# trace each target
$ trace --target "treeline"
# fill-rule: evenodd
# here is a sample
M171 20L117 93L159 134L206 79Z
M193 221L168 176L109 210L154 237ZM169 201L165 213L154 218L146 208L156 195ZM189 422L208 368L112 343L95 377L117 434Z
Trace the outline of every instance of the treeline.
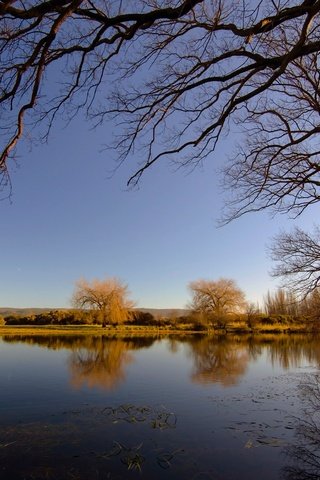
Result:
M191 312L183 316L177 316L173 313L165 317L155 316L148 312L137 311L131 312L130 318L121 324L125 326L152 327L157 329L205 332L209 330L213 332L240 332L244 333L253 332L304 331L317 330L320 326L319 316L297 316L286 313L276 313L270 314L262 313L257 310L252 311L248 311L244 313L223 315L219 316L200 314L196 312ZM50 312L24 316L10 315L3 318L3 325L12 326L62 326L79 326L83 325L102 326L97 312L93 312L70 310L55 310ZM119 324L113 324L114 328Z
M264 300L264 310L269 316L278 315L286 316L296 320L306 318L314 320L320 320L320 294L319 290L315 290L302 300L298 300L293 292L282 289L279 289L273 293L268 292Z
M6 325L71 325L94 324L95 320L96 312L85 311L75 310L51 310L53 311L43 312L36 314L22 315L10 314L4 317L4 321Z
M21 315L12 314L2 317L2 324L9 325L80 325L101 325L101 312L96 310L80 310L74 309L72 310L54 310L37 314ZM174 324L185 323L188 319L188 315L184 316L177 316L174 311L173 311L165 316L153 315L152 313L138 310L133 310L129 312L129 318L120 324L125 325L148 326L168 326Z
M316 290L306 298L301 301L297 300L292 292L279 289L273 293L268 292L264 300L263 310L254 304L246 304L241 311L231 313L222 309L212 309L195 307L183 313L173 310L168 312L164 315L136 309L131 309L125 319L120 322L108 321L109 325L116 326L120 324L124 325L198 331L214 330L219 331L258 331L311 330L320 328L320 292ZM9 326L22 325L38 326L53 325L61 326L68 325L100 325L105 326L102 312L94 309L71 309L69 310L53 310L45 312L22 315L10 314L0 318L0 324Z

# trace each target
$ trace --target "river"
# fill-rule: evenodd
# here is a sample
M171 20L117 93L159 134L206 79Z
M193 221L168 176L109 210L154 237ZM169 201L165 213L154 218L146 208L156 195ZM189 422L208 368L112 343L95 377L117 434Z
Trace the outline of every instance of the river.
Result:
M320 340L315 336L273 335L226 337L191 336L116 338L85 336L0 336L0 478L14 480L66 479L115 480L120 479L261 480L320 478L319 444L320 440L320 422L318 418L320 407Z

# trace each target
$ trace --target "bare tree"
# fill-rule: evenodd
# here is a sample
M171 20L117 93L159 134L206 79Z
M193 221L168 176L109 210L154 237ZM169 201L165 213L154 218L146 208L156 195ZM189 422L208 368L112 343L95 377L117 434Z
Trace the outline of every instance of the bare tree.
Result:
M248 136L226 172L228 186L237 187L237 197L231 200L227 221L248 211L272 206L278 210L302 209L318 199L319 175L318 147L313 139L319 132L319 23L320 0L269 0L257 2L222 0L151 0L96 0L49 0L42 2L35 0L0 0L0 117L3 140L0 158L2 187L9 183L8 168L10 158L14 158L17 142L24 137L33 137L37 132L40 139L46 139L58 113L68 121L81 110L96 124L103 124L110 114L118 119L119 133L114 145L122 160L138 153L138 161L130 174L129 183L136 183L145 170L164 157L172 158L180 165L196 165L212 154L221 136L226 135L232 125L244 126Z
M253 329L257 323L261 315L261 311L260 310L259 305L252 302L248 302L246 305L245 314L246 312L246 322L247 326L251 329Z
M271 247L271 257L276 263L272 273L276 277L281 277L284 284L297 292L300 296L305 297L311 292L320 287L320 229L316 227L312 234L307 233L297 227L288 233L284 232L275 237L273 245Z
M223 183L231 192L222 221L226 223L248 212L269 208L295 217L320 199L320 151L318 146L320 102L320 0L270 0L254 2L239 0L135 0L96 0L49 0L42 2L35 0L0 0L0 121L2 137L0 148L0 190L11 188L9 171L12 159L16 158L18 141L25 139L47 140L58 114L67 122L82 111L94 125L102 125L111 118L118 126L113 146L120 163L129 157L135 160L129 174L128 184L136 184L145 170L163 158L171 158L177 165L192 168L213 155L219 140L233 130L239 139L236 152L225 165Z
M130 310L133 306L133 302L128 297L129 294L127 285L126 285L116 278L110 278L102 281L96 280L89 282L84 279L80 279L76 284L73 296L72 302L75 307L95 310L99 312L101 322L104 327L108 323L115 324L122 323L130 317Z
M309 294L306 300L306 310L305 314L307 314L313 321L318 323L317 328L318 327L320 318L320 289L316 289Z
M192 295L192 301L190 307L193 311L218 324L225 322L226 315L240 311L245 308L245 294L239 289L234 280L222 278L216 281L202 280L193 281L188 285Z
M272 293L268 291L267 295L264 298L264 311L269 315L290 315L294 317L298 316L300 313L300 301L292 290L282 288L278 288L275 292Z
M256 211L268 208L274 213L287 213L295 219L306 209L320 200L320 175L318 138L320 131L319 121L320 103L320 92L319 53L314 53L306 57L300 57L291 62L281 76L269 88L254 105L247 103L240 115L242 123L242 130L246 132L246 137L224 169L224 184L234 193L226 205L224 223L251 211ZM285 37L290 35L290 31L284 30L282 39L285 43Z

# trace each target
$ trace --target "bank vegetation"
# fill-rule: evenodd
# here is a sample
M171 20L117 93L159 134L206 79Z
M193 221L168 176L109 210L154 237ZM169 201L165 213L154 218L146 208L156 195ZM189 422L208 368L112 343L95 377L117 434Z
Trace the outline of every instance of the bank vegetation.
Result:
M101 312L91 309L63 309L25 315L10 314L0 317L0 330L16 332L21 331L24 326L30 331L36 329L41 333L48 329L52 334L55 330L66 333L74 331L85 333L100 332L100 334L107 334L117 332L126 332L132 334L146 333L189 332L207 332L213 334L238 333L307 332L320 330L320 292L316 291L302 301L296 302L292 293L280 289L273 293L268 292L265 298L263 308L249 303L245 305L241 311L222 311L218 314L213 310L203 310L191 307L182 314L177 310L167 311L164 315L160 309L159 313L133 308L127 312L125 320L106 324L101 322Z

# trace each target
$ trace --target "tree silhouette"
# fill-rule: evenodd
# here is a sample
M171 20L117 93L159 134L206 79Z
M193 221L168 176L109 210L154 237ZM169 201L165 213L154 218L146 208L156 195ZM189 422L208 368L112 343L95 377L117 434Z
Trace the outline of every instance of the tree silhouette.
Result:
M318 146L320 101L319 53L320 49L320 0L245 2L226 0L152 0L117 0L70 0L24 1L0 0L0 117L2 138L0 148L0 190L11 193L10 171L11 161L17 156L17 144L23 138L46 141L58 115L68 122L81 112L95 125L103 125L111 119L118 125L112 146L119 163L131 159L128 185L135 185L146 170L164 158L192 169L208 158L213 158L219 140L235 131L238 143L230 159L224 161L223 182L230 192L221 222L226 224L248 212L269 209L296 217L320 199L320 151Z
M303 297L320 288L320 229L316 227L312 234L305 232L297 227L290 232L283 232L274 238L274 243L271 249L273 259L276 263L272 273L276 277L280 277L284 279L285 284L298 293Z
M196 166L213 153L219 140L235 123L248 134L237 155L226 169L226 182L237 192L225 221L249 211L269 207L279 210L301 209L318 200L319 173L317 144L313 141L319 132L318 118L319 106L319 0L296 1L291 4L284 0L253 3L227 0L178 0L169 3L164 0L111 1L49 0L45 2L0 0L0 92L2 143L0 161L3 188L9 181L8 162L15 154L17 142L24 136L46 139L58 114L69 120L82 111L96 124L103 124L110 114L118 120L119 132L114 145L121 161L139 151L138 159L129 178L130 185L136 183L146 169L164 157L170 157L180 165Z

